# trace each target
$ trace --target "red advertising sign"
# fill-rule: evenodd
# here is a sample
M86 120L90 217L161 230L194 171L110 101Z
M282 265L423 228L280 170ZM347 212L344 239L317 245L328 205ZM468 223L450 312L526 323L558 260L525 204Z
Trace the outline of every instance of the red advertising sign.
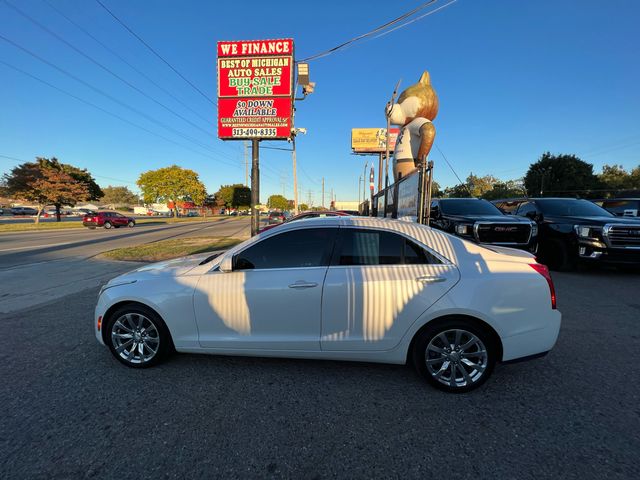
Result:
M293 39L276 39L252 41L222 41L217 44L218 61L218 137L223 139L258 138L290 138L292 123L293 65Z

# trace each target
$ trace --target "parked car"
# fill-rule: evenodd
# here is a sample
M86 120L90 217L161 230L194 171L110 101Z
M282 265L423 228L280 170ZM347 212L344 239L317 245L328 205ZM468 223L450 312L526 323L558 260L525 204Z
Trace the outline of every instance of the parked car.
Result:
M83 225L91 229L95 229L97 227L103 227L106 229L117 228L122 226L126 226L132 229L135 225L135 218L125 216L116 212L104 211L99 211L94 214L83 216Z
M535 222L528 219L506 215L494 205L486 200L473 198L449 198L433 200L431 206L430 226L482 244L490 244L507 246L535 252L537 248L537 238L538 228Z
M11 208L11 215L17 215L34 216L38 214L38 210L30 207L15 207Z
M632 217L640 217L640 198L615 198L613 199L607 199L597 202L598 204L611 213L617 216Z
M272 224L266 226L260 230L260 233L286 223L301 220L307 220L313 218L333 217L340 216L349 216L350 214L342 212L332 211L311 211L309 212L304 212L292 217L285 221L280 223Z
M154 366L175 348L178 352L346 360L400 364L411 362L430 385L446 391L461 392L472 390L487 380L497 362L508 362L545 355L555 344L561 320L549 271L527 252L492 245L489 249L416 223L360 217L342 216L291 222L239 244L223 254L203 254L150 265L112 279L101 289L95 311L95 336L122 364L137 368Z
M619 218L588 200L567 198L524 198L493 201L498 207L515 215L526 217L538 223L539 229L539 255L543 263L556 270L573 270L579 262L604 263L625 266L640 266L640 220L633 218Z
M282 212L278 212L274 211L269 213L268 222L269 225L275 225L280 224L286 221L286 217L284 213Z
M96 211L86 208L78 208L74 210L80 215L84 216L85 215L93 215L97 212Z

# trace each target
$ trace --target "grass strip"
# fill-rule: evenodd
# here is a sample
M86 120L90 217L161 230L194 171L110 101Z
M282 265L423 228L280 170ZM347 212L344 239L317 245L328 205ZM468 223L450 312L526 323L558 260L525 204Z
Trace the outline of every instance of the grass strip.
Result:
M113 260L147 262L154 262L172 259L188 255L213 251L227 249L241 242L241 239L229 237L212 237L190 237L165 240L143 244L135 246L120 248L103 253L101 257Z
M62 230L78 228L84 228L81 218L76 221L66 221L60 222L46 221L38 224L32 223L4 223L0 224L0 233L11 232L57 230ZM210 222L219 221L225 219L239 219L244 217L216 216L211 217L190 217L168 218L157 217L141 218L135 218L136 224L140 225L144 224L155 225L196 222Z

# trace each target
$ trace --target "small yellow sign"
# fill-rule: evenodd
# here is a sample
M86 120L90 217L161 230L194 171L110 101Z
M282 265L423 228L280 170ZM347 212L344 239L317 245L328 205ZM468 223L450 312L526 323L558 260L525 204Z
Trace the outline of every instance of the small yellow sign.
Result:
M386 128L352 128L351 142L352 150L357 153L381 153L386 151ZM400 130L392 128L390 129L389 146L389 150L393 152L399 131Z

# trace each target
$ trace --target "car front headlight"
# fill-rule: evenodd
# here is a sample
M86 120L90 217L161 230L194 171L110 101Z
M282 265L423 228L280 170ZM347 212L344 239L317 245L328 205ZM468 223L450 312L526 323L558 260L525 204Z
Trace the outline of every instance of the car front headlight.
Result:
M578 237L582 238L601 239L602 237L602 228L600 227L589 226L579 225L574 225L574 229Z
M531 236L537 236L538 234L538 227L537 223L533 222L532 221L531 228Z
M463 235L467 235L471 233L471 225L456 225L455 230L456 234Z

